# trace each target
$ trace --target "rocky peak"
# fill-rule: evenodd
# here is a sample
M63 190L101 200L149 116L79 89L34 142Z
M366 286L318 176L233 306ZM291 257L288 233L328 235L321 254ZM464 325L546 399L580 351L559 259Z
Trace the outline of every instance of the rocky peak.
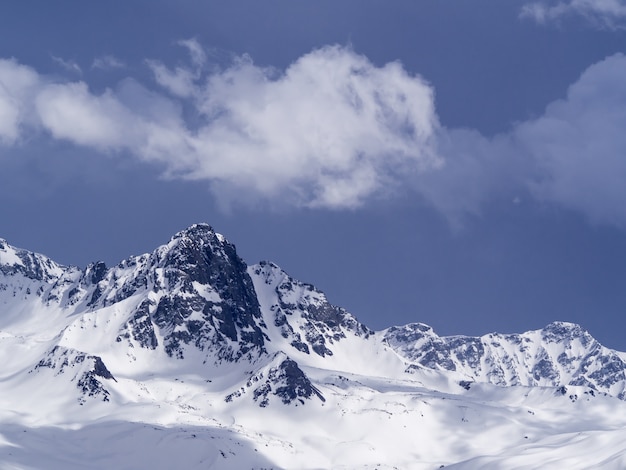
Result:
M67 269L42 255L14 247L8 244L5 239L0 239L0 273L7 275L11 275L20 274L30 279L49 283L55 281Z
M316 396L322 403L327 400L313 384L297 363L283 352L277 352L271 358L269 363L250 375L244 384L224 398L227 403L250 394L252 398L261 408L269 405L272 397L277 397L285 405L294 403L295 407Z
M182 358L187 347L194 347L204 351L212 350L220 359L237 360L242 357L261 354L264 350L265 335L262 330L264 325L256 293L245 263L237 254L235 247L206 224L196 224L176 234L167 244L160 247L147 257L139 258L118 268L121 273L132 270L124 284L131 287L127 292L133 292L146 287L146 295L151 294L136 309L120 338L134 338L141 346L153 349L159 346L155 326L163 337L165 349L170 355Z
M162 267L172 270L180 270L191 280L204 284L208 284L215 280L217 273L214 268L217 264L222 267L231 266L236 270L245 270L246 264L237 256L235 247L226 240L221 234L217 234L208 224L195 224L173 236L168 244L164 245L155 252L156 259L154 264L158 267Z
M541 336L544 341L551 343L570 343L573 341L578 339L584 346L591 344L594 340L592 336L579 325L573 323L558 321L549 324L541 330Z
M106 264L103 262L96 262L88 265L85 271L84 277L89 283L94 285L98 283L105 278L108 270Z
M390 341L405 343L415 342L429 336L436 336L432 328L428 325L421 323L411 323L403 326L396 326L392 327L387 330L387 335Z

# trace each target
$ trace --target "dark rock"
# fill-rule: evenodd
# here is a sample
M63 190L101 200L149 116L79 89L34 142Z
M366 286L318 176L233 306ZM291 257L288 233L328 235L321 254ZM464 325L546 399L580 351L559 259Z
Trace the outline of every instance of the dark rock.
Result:
M45 358L41 359L34 369L47 368L54 370L56 375L60 375L64 374L66 370L71 369L82 368L82 373L72 378L72 381L76 380L76 386L81 392L81 396L78 401L83 405L86 397L101 397L103 401L109 401L110 392L104 386L100 379L117 381L99 356L89 355L85 353L59 346L55 346L46 356Z

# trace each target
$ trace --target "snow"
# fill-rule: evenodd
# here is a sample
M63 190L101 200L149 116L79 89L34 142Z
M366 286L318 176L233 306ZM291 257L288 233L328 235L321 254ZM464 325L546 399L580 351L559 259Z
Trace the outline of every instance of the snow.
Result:
M23 267L23 262L17 255L16 250L11 247L2 239L0 239L0 265L13 266L18 265Z
M343 324L330 326L312 322L307 313L330 308L323 293L292 279L273 263L248 268L261 308L265 351L239 361L217 360L211 344L183 347L184 359L171 358L164 349L164 332L155 324L156 349L143 347L126 326L146 298L156 305L165 292L182 287L166 285L166 266L159 264L171 243L150 254L130 259L111 269L97 285L86 282L77 270L60 270L55 279L37 281L18 274L0 274L0 415L0 469L153 469L326 468L414 469L555 468L596 468L617 469L626 468L626 402L615 397L623 388L623 382L612 384L605 393L569 384L562 390L544 378L531 380L531 366L543 349L563 381L575 376L574 362L559 364L561 353L570 358L593 357L587 364L591 372L600 370L601 357L626 357L603 347L588 336L546 339L547 329L516 335L486 335L477 339L489 352L475 369L453 354L456 371L422 365L423 347L439 342L465 341L464 337L440 338L428 326L412 326L424 335L411 342L389 336L389 330L374 333L361 329L355 319L344 311ZM322 396L284 404L279 396L269 394L269 405L261 408L254 396L255 387L267 380L270 371L289 358L294 361ZM93 373L97 356L114 377L91 375L109 393L90 396L76 385L86 374ZM323 337L330 354L322 355L292 346L297 333L305 344L307 330ZM182 297L195 295L208 302L221 302L219 291L193 280ZM293 335L285 337L276 323L276 307L281 305ZM491 365L505 363L501 377L505 386L495 386ZM102 289L103 301L87 306L96 289ZM197 322L204 318L196 310L188 318ZM239 390L240 395L227 402L226 397ZM566 331L574 331L573 325L559 324ZM71 290L77 291L75 301L69 301ZM458 383L469 378L469 389ZM6 245L0 253L15 253ZM253 331L248 325L238 333ZM1 263L12 262L7 254ZM145 277L145 284L133 281Z

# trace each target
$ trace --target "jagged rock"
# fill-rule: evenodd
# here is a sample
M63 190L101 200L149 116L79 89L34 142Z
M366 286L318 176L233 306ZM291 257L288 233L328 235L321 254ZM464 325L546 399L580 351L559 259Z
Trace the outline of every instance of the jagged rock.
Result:
M244 262L238 256L234 246L217 234L207 225L196 225L174 236L168 245L157 250L151 257L152 270L159 269L161 273L151 290L161 295L155 309L149 312L152 320L162 333L168 354L183 358L183 345L192 345L201 350L216 349L220 359L237 360L245 356L259 354L265 351L265 335L262 329L264 325L255 291Z
M489 334L479 338L462 336L440 337L428 326L421 324L414 324L390 328L384 332L385 341L409 362L433 369L458 372L473 381L490 383L501 386L534 385L561 387L567 385L583 386L624 398L626 386L626 364L619 354L602 346L578 325L564 322L553 322L541 330L513 335Z
M105 387L100 379L117 381L99 356L90 355L83 352L58 346L54 346L44 358L40 360L33 370L45 368L53 370L56 376L67 373L70 374L70 381L76 383L76 387L82 392L78 402L84 403L87 397L100 397L104 401L109 401L110 392Z
M344 309L330 304L323 293L310 284L303 283L290 277L275 264L268 262L262 262L257 265L250 267L249 271L259 284L270 288L276 296L269 308L273 315L273 324L280 329L281 336L289 341L291 346L297 350L306 353L312 351L321 357L333 355L332 345L350 335L366 338L372 333L366 326L360 323Z
M250 392L252 393L252 399L261 407L269 406L272 395L278 397L283 404L304 404L306 400L315 396L323 402L325 402L324 396L311 382L295 361L281 353L277 353L270 364L250 376L245 385L226 396L225 401L230 402Z

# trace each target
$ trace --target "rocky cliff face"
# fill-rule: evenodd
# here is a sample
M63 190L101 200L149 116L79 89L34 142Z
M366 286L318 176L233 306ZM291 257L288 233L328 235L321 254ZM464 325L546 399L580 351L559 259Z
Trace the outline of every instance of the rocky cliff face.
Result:
M58 279L64 272L67 268L62 267L45 256L33 253L26 250L17 249L9 245L4 239L0 239L0 274L7 276L14 276L18 275L34 281L49 283Z
M323 293L310 284L303 283L292 278L272 262L262 262L249 268L249 272L255 282L258 292L264 296L266 305L267 323L280 332L280 336L293 348L301 352L322 357L333 355L333 345L350 336L367 338L372 332L342 308L330 304Z
M173 237L170 242L149 255L130 259L118 266L99 285L102 306L112 302L118 302L132 295L143 295L143 300L135 309L119 336L121 340L133 340L142 347L152 349L159 347L160 342L170 356L184 358L186 348L190 347L213 353L220 360L238 360L244 357L250 359L265 352L264 324L254 289L245 264L236 254L235 247L213 231L208 225L195 225Z
M74 383L81 393L78 403L83 404L87 398L92 397L100 398L104 401L109 401L109 392L105 387L103 383L103 379L116 381L111 373L104 364L100 357L86 354L75 350L66 348L59 346L54 346L37 364L31 372L39 372L43 369L50 369L56 377L65 373L69 378L70 382Z

